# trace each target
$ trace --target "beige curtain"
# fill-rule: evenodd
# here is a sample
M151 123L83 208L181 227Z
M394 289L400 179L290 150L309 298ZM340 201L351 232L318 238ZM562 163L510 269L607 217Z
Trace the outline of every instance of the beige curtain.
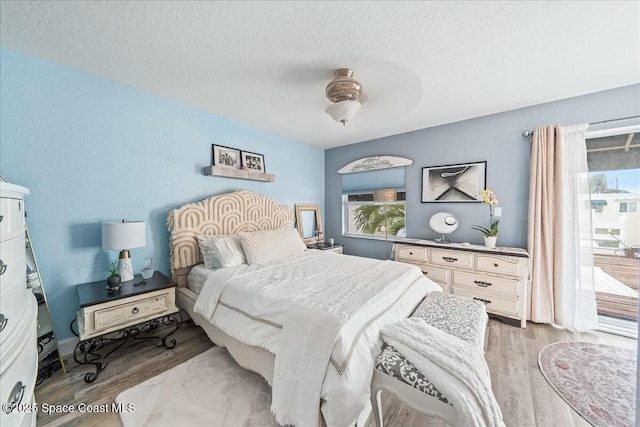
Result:
M530 321L549 323L580 331L598 328L593 275L593 258L590 196L585 135L587 125L580 125L564 127L556 126L537 127L532 137L529 209L528 248L532 262L531 303Z
M528 225L528 251L531 257L531 312L529 320L542 323L556 323L556 312L561 312L559 289L554 289L554 215L555 177L557 173L555 160L560 141L560 126L537 127L532 138Z

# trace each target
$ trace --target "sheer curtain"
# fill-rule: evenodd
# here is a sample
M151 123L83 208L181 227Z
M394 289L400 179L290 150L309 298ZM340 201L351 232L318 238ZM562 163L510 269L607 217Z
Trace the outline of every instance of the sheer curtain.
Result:
M598 328L593 273L593 262L590 194L586 151L585 134L588 124L567 127L555 126L538 127L534 132L532 142L530 194L529 199L529 220L528 249L532 259L531 310L530 321L551 323L578 331Z

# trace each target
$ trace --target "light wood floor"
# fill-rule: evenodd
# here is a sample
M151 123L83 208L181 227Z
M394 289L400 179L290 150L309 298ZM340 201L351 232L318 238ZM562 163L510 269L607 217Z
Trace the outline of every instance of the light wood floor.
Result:
M492 386L507 426L576 426L585 427L590 426L566 404L547 383L538 369L537 356L540 350L549 343L560 341L583 341L600 343L636 349L636 340L603 333L589 333L575 334L549 326L529 323L525 330L491 319L488 330L489 342L486 357L491 372ZM213 345L202 330L189 321L175 334L178 344L174 350L158 348L145 342L135 342L132 346L121 349L95 383L86 385L83 380L84 373L89 372L86 367L78 366L71 360L66 360L68 372L65 378L59 371L36 391L36 398L39 403L58 404L77 404L81 402L92 405L111 404L119 393L203 352ZM119 416L115 413L93 414L81 414L77 412L70 414L39 415L37 426L120 426ZM425 426L434 424L388 396L383 399L385 425L398 427Z

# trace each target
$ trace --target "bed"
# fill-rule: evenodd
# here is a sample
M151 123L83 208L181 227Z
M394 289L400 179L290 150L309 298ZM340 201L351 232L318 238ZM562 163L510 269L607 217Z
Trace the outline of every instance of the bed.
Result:
M302 425L348 425L365 421L374 362L381 349L379 328L409 316L428 292L440 290L439 286L425 277L417 267L391 261L381 261L314 250L308 250L265 263L250 263L215 269L204 268L198 238L204 236L241 236L245 245L257 236L287 234L294 224L294 213L292 209L255 192L239 191L212 197L174 209L169 215L167 224L170 232L170 260L173 279L178 285L177 302L207 334L215 344L226 348L240 366L258 373L273 387L272 411L279 423ZM297 244L282 238L276 251ZM245 246L248 259L251 254L250 246ZM259 239L258 249L265 243Z

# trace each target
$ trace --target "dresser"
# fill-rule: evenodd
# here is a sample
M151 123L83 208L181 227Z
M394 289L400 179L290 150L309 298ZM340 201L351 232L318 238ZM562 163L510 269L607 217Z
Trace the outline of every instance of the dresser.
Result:
M32 292L27 288L24 213L24 197L29 194L29 189L0 181L0 401L3 405L0 414L0 426L34 426L36 419L33 403L35 402L34 390L38 367L37 340L37 302Z
M441 244L426 240L408 239L394 244L394 259L401 262L413 264L421 268L425 276L439 284L445 292L475 299L485 303L488 313L501 317L524 328L526 327L526 315L529 269L529 254L522 248L503 248L489 249L483 246L455 244Z

